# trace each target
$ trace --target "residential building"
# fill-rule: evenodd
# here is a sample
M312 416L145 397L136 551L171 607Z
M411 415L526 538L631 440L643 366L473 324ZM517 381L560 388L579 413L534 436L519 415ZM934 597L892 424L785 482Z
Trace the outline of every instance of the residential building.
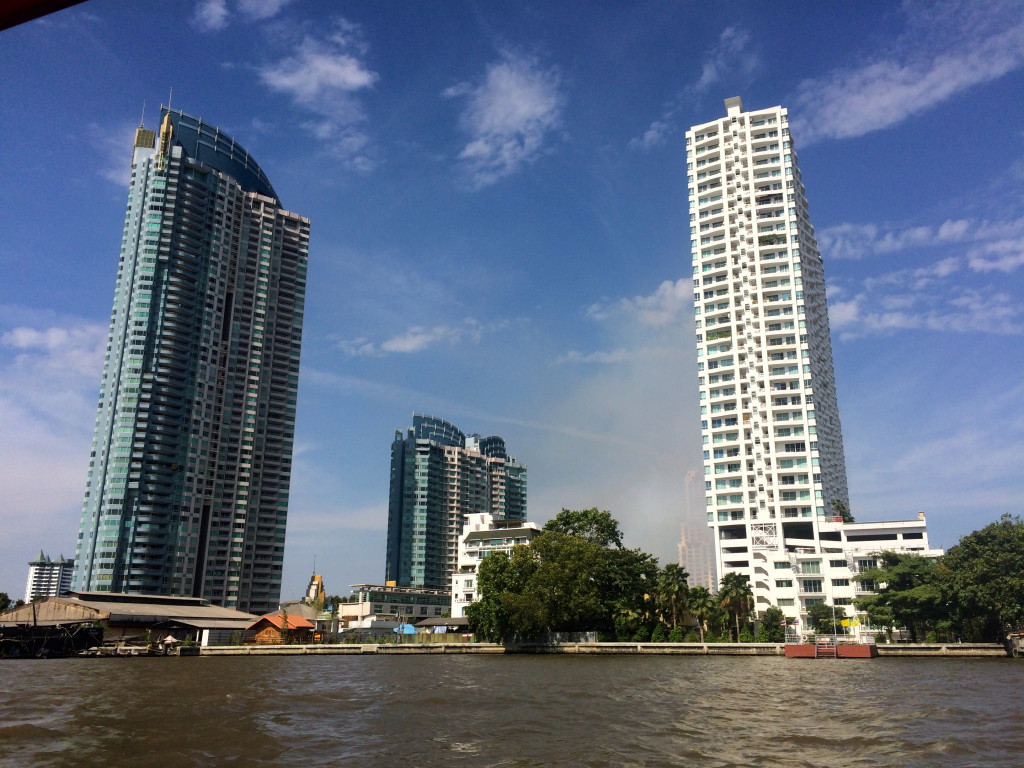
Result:
M221 130L183 112L164 109L159 133L140 127L135 135L127 209L78 542L74 583L76 590L201 597L213 603L260 614L276 608L280 594L293 445L310 221L283 209L274 188L253 157Z
M846 560L846 545L857 541L837 516L848 507L847 481L833 367L823 267L814 234L786 108L779 106L745 112L739 97L725 100L726 116L691 128L686 135L686 145L700 406L707 520L714 533L718 576L740 572L750 580L758 613L782 600L795 619L817 601L848 597L841 575L832 576L825 562ZM819 560L823 579L777 579L775 569L792 558L806 575Z
M40 550L38 557L28 563L29 567L24 601L28 603L39 597L56 597L66 595L71 588L74 560L65 558L62 553L57 560L53 560Z
M475 513L468 515L459 544L457 566L452 576L451 587L451 618L463 617L467 606L479 599L479 589L476 576L478 568L483 558L495 552L507 552L516 546L528 545L542 530L536 523L517 520L496 519L493 515L486 513Z
M487 512L497 520L522 521L526 516L527 469L514 458L508 455L503 438L495 436L466 435L451 423L435 417L414 414L412 427L405 432L397 431L392 445L386 571L386 579L404 587L448 590L458 555L458 542L468 515Z
M392 618L413 622L424 618L441 617L450 610L451 598L447 590L422 589L397 586L393 582L383 585L360 584L352 586L354 590L349 601L338 603L338 618L348 626L366 620L370 617Z

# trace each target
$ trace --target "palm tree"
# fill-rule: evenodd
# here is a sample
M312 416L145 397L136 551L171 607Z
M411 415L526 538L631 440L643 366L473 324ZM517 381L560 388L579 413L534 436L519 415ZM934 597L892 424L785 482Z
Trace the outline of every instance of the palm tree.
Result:
M688 583L689 575L685 569L676 563L669 563L659 575L657 587L657 595L662 608L666 609L671 618L671 625L673 629L678 626L680 611L686 604L687 595L689 590Z
M687 608L697 621L700 638L700 642L704 643L705 632L707 620L714 615L718 607L715 596L704 586L695 586L688 591L687 602Z
M729 572L722 578L718 596L721 605L735 616L736 636L736 641L739 642L739 625L740 615L749 613L753 607L752 591L747 576L736 572Z

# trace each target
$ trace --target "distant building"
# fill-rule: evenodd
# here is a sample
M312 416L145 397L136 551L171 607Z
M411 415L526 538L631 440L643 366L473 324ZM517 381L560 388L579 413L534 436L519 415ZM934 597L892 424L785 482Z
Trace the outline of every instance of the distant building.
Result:
M163 109L159 133L142 127L135 133L128 198L76 556L75 589L203 598L213 603L263 614L277 605L280 594L291 473L309 238L309 220L285 210L267 176L248 152L217 127L177 110Z
M451 599L447 590L435 590L403 587L392 584L382 585L361 584L353 586L353 600L338 603L338 618L344 624L362 621L371 616L400 619L412 623L424 618L439 617L450 611Z
M714 538L705 526L684 523L681 527L678 549L678 556L679 562L689 575L689 585L694 586L701 586L715 592L718 587L718 581L716 576Z
M514 546L526 545L542 531L536 523L519 521L499 520L486 513L469 514L460 540L457 567L452 576L451 591L451 618L465 617L465 608L480 598L476 575L479 565L483 558L494 552L509 552Z
M447 591L456 564L459 539L468 515L487 512L497 520L523 521L526 516L527 469L507 454L504 440L496 436L467 435L450 423L439 418L414 414L412 427L405 433L397 430L392 447L388 530L385 578L400 586Z
M53 560L40 550L37 558L28 563L29 568L24 601L28 603L39 597L56 597L66 595L71 588L72 578L75 561L60 555L57 560Z

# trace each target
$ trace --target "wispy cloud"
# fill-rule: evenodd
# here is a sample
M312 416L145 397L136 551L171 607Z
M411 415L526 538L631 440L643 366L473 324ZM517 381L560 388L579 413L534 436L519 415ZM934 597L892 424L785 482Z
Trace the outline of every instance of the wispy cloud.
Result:
M295 104L310 115L305 127L328 146L333 154L352 170L370 171L374 165L369 148L369 138L359 126L366 120L365 110L357 94L373 87L380 77L363 60L368 50L359 27L338 18L335 31L325 37L305 36L292 54L260 69L260 79L269 89L289 95Z
M23 557L25 550L42 547L72 555L88 459L88 450L108 329L100 325L67 318L51 318L52 322L15 325L0 334L0 433L10 438L0 442L0 462L4 475L4 492L0 499L0 519L4 519L5 535L0 538L0 561ZM19 313L14 307L0 307L5 323ZM53 534L44 541L35 539L42 530Z
M1024 22L1019 3L948 2L937 4L907 3L908 28L891 45L854 67L838 68L826 75L801 82L794 100L794 132L804 144L827 138L851 138L894 126L939 104L968 88L994 80L1024 65Z
M662 114L641 135L630 140L629 147L636 150L647 150L663 144L671 137L681 133L683 128L679 124L679 114L694 98L703 94L723 82L738 76L747 77L755 70L759 62L758 54L750 48L751 36L747 30L731 26L723 30L715 44L708 50L702 63L700 76L666 104Z
M414 326L399 334L380 342L375 342L366 337L338 341L337 346L347 354L354 356L377 356L393 354L410 354L420 352L442 343L453 345L464 342L474 344L479 342L487 330L483 325L473 318L467 318L457 325Z
M967 220L948 220L937 226L928 225L898 228L867 224L843 223L818 231L817 238L823 255L829 259L858 259L865 256L887 254L911 248L965 241L982 235L977 232L978 225Z
M232 14L227 0L199 0L193 15L193 24L202 31L209 32L221 31L229 25ZM260 21L274 17L285 7L295 0L236 0L234 6L244 19L250 21Z
M127 124L115 126L102 126L96 123L90 123L87 127L85 135L93 150L93 155L100 163L97 172L102 178L120 187L127 189L131 174L131 149L133 141L134 126Z
M464 130L470 139L457 156L474 188L481 188L491 185L537 160L545 151L545 141L560 124L565 101L564 84L557 68L543 66L538 59L506 51L498 61L489 65L481 81L475 84L464 82L444 90L443 95L448 98L464 98L468 101L459 119Z
M619 316L630 316L649 326L664 326L676 322L682 313L692 312L692 282L688 279L680 279L676 281L663 281L652 294L596 302L586 309L586 315L592 319L603 320Z

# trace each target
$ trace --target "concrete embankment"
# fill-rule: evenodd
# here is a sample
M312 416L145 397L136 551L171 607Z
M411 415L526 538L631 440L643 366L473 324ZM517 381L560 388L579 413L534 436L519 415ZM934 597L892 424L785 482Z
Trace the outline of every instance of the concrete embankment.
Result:
M697 655L784 656L784 645L771 643L604 643L527 644L509 645L482 643L338 644L296 645L213 646L200 648L199 656L297 655L357 655L374 654L403 655L452 654L574 654ZM879 657L903 656L955 658L960 657L997 657L1007 655L1000 644L896 644L877 646Z

